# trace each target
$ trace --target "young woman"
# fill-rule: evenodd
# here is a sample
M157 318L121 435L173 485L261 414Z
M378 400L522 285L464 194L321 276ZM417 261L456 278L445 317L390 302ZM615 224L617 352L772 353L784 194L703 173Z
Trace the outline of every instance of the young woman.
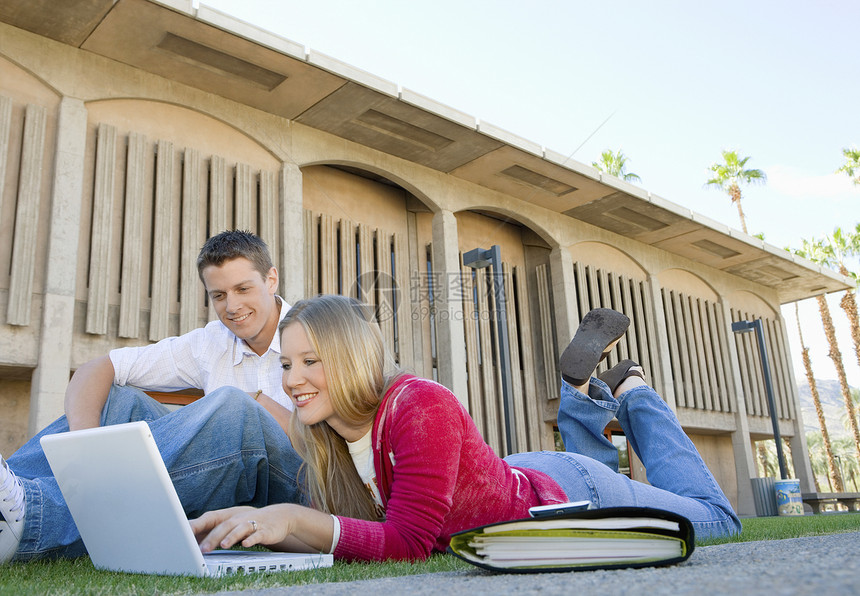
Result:
M567 452L521 453L500 459L483 440L466 410L452 393L439 384L395 371L387 356L380 331L359 302L341 296L321 296L296 303L281 324L283 387L295 404L290 438L303 459L310 509L289 503L261 508L239 507L206 513L191 523L203 550L262 544L274 549L334 552L335 557L360 560L419 559L445 549L453 532L489 523L526 517L531 506L589 499L596 507L648 506L675 511L691 520L699 538L737 533L741 526L731 506L668 406L644 381L641 368L627 360L602 375L607 382L590 377L599 362L624 333L630 320L621 313L601 308L588 313L561 359L563 378L558 423ZM617 451L601 433L612 417L617 417L630 443L647 468L650 486L617 473Z

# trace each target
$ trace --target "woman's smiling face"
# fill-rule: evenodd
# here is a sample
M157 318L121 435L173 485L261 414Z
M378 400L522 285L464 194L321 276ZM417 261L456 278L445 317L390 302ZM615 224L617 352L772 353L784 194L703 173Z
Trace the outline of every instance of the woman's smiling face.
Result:
M298 416L299 421L308 426L325 421L342 437L348 441L355 441L362 437L366 429L356 427L343 421L335 411L327 388L325 367L313 347L303 326L298 323L291 323L284 328L281 339L281 362L283 370L282 386L295 406L294 415Z

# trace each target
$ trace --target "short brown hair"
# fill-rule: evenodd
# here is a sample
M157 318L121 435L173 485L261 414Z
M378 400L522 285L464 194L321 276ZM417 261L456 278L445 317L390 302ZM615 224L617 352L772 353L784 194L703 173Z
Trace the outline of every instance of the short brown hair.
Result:
M267 246L259 236L248 231L240 230L227 230L209 238L202 247L197 259L198 274L203 282L202 271L209 266L221 267L225 262L238 258L244 258L250 261L256 270L265 278L273 266L270 254Z

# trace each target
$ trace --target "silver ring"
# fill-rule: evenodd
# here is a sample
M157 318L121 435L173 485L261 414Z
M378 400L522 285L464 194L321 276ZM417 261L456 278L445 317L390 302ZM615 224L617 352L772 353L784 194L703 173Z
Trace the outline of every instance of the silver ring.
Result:
M251 523L252 529L252 533L255 533L257 530L258 526L256 521L254 520L249 520L250 525Z

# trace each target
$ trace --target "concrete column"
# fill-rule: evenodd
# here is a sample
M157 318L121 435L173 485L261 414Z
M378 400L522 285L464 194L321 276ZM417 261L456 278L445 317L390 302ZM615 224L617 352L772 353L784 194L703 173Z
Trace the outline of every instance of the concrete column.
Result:
M551 250L549 259L552 290L554 321L557 337L557 348L560 356L571 340L579 324L579 319L577 309L577 290L575 281L573 260L568 247L556 247ZM555 363L546 363L546 366L554 367Z
M651 312L647 315L654 324L654 340L649 345L649 349L657 356L656 360L659 368L659 377L662 381L661 387L655 387L673 411L677 413L677 407L669 350L669 339L662 296L662 287L656 275L649 274L645 285L650 294Z
M31 400L28 431L31 436L62 414L65 391L69 380L74 324L75 290L76 283L84 165L86 145L87 110L81 99L65 98L60 102L51 197L50 229L41 321L38 362L33 374L31 388Z
M740 375L740 366L738 354L734 338L730 329L730 324L732 320L730 307L721 296L720 303L725 323L723 345L727 346L729 353L730 368L726 371L729 376L726 380L727 386L733 387L733 392L736 397L734 415L737 429L732 433L732 444L734 453L738 492L737 513L742 516L752 516L756 515L751 479L757 477L757 473L750 436L742 382Z
M279 272L281 295L290 305L305 297L304 281L305 274L304 269L305 257L304 224L302 173L298 165L294 163L284 163L281 170L281 187L282 240L280 244L280 254L272 255Z
M442 210L435 214L432 221L432 241L434 277L431 281L434 285L436 341L436 357L439 382L447 387L466 405L468 400L465 337L462 304L458 289L451 281L459 278L460 270L457 222L452 211Z

